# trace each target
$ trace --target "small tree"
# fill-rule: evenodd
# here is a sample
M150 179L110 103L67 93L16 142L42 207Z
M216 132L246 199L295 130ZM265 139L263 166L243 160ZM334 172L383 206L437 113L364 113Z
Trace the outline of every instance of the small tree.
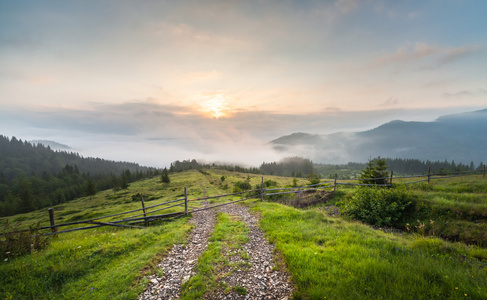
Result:
M93 181L91 177L89 177L86 183L85 190L86 194L91 197L89 198L91 199L93 195L95 195L97 191L96 190L95 183L94 185Z
M311 185L316 184L318 184L320 181L320 175L315 173L312 170L309 175L308 174L307 178Z
M120 188L123 189L123 190L128 188L129 186L127 178L125 174L122 174L120 181Z
M164 168L161 175L161 179L162 183L164 183L169 184L170 182L169 172L168 172L167 168Z
M386 160L379 157L375 159L369 159L365 169L361 171L360 182L364 184L370 184L383 185L389 183L389 172L387 171L388 167L386 165Z

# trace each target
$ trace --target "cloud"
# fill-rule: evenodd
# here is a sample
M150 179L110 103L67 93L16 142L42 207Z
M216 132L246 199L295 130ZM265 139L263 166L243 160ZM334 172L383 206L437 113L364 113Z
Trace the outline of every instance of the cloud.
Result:
M440 56L439 60L441 63L448 63L473 53L477 51L477 47L468 46L464 46L464 47L453 48L447 49L444 50L441 57Z
M415 46L407 45L402 47L393 53L384 55L375 60L371 65L373 67L385 67L391 65L396 65L400 64L403 65L420 62L429 64L427 67L422 67L422 69L433 69L445 64L450 63L462 57L473 53L477 51L477 48L472 46L466 46L454 48L450 48L433 45L429 45L425 43L415 43ZM432 63L426 59L433 59L433 63Z
M358 0L339 0L335 2L335 7L341 12L345 14L357 9L357 8L359 4Z
M392 97L388 97L390 98L385 102L379 105L379 106L384 107L393 107L398 105L400 101L396 98Z
M464 90L453 93L444 92L442 96L447 99L458 99L462 98L481 97L487 97L487 90L479 88L480 89L474 90Z

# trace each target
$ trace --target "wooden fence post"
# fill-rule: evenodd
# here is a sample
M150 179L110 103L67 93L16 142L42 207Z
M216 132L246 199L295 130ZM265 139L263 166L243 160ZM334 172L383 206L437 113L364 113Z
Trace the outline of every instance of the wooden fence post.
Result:
M149 224L148 220L147 222L146 212L144 200L144 199L141 195L141 201L143 213L145 222L145 225L148 226Z
M185 214L188 214L188 202L187 191L187 187L184 187L184 192L185 208Z
M264 195L264 179L262 175L261 182L261 201L263 201Z
M485 178L486 165L484 163L483 166L483 178Z
M54 212L53 208L49 208L48 211L49 212L50 224L51 226L55 226L56 225L55 222ZM52 232L56 232L58 231L57 227L52 227Z
M429 185L430 183L430 178L431 174L430 176L431 167L428 167L428 178L427 181Z
M391 170L390 181L390 185L394 184L393 183L393 170Z
M337 183L337 175L335 172L334 179L334 191L336 191Z

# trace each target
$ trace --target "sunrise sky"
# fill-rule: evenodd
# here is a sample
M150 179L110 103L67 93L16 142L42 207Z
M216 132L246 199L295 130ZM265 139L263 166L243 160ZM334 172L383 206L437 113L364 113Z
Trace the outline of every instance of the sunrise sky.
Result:
M298 1L22 1L0 0L0 134L25 139L48 139L69 145L84 155L138 162L145 165L164 166L177 159L193 159L220 160L256 164L280 157L264 145L267 141L295 132L324 133L365 130L395 119L425 121L432 121L441 115L487 108L487 0L441 0L391 1L374 0Z

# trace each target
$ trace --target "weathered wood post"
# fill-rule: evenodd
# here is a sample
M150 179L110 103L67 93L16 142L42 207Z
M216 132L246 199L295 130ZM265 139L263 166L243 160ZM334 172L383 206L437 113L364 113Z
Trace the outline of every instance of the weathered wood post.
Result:
M141 201L144 218L146 227L147 226L149 225L149 221L148 223L147 219L145 206L144 199L141 195Z
M184 187L184 192L185 208L185 214L188 214L188 202L187 191L187 187Z
M55 226L56 225L55 222L54 212L53 208L48 208L49 216L50 220L50 224L51 226ZM58 231L57 227L52 227L52 232L56 232Z
M337 183L337 175L335 172L334 177L334 191L336 191Z
M391 170L390 180L390 184L392 187L393 181L393 170Z
M263 201L264 193L264 179L262 175L261 182L261 201Z
M430 176L431 167L428 167L428 176L427 183L430 184L430 178L431 174Z
M483 178L485 178L486 165L484 163L483 166Z

